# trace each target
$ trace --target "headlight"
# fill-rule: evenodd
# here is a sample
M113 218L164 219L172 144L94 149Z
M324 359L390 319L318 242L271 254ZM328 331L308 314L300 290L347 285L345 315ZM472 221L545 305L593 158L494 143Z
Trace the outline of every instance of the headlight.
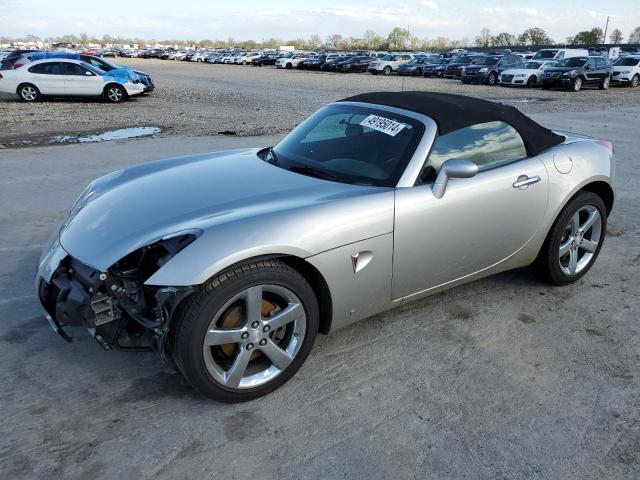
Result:
M563 76L569 77L573 77L577 76L577 72L576 70L572 70L572 71L564 73Z
M526 74L516 74L515 77L518 78L522 78L526 76Z
M631 73L631 70L622 70L618 72L622 74L627 74Z
M482 67L484 68L480 68L479 72L482 73L486 73L488 70L488 68L486 67Z

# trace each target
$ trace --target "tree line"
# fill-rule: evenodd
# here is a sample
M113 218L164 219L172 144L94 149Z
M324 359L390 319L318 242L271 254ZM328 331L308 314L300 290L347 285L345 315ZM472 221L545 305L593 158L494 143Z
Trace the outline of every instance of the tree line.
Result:
M519 34L501 32L494 35L488 28L483 28L473 42L466 38L455 40L442 36L434 38L421 38L413 34L407 28L395 27L387 36L379 35L373 30L367 30L362 37L346 37L339 34L332 34L323 39L319 34L314 34L307 38L285 39L272 37L261 41L229 38L225 40L205 39L201 40L151 39L105 35L101 37L91 36L85 33L42 38L34 35L18 38L0 37L0 43L43 41L52 44L63 44L86 45L90 44L111 45L137 44L142 45L179 45L209 48L232 48L239 47L244 49L273 48L282 45L293 45L296 49L375 50L437 50L475 46L480 47L535 46L551 45L556 44L543 29L535 27L527 29ZM565 40L568 45L605 43L604 33L601 28L595 27L590 30L581 31ZM610 43L615 44L623 43L624 35L619 29L613 29L609 36ZM640 43L640 25L629 33L627 43Z

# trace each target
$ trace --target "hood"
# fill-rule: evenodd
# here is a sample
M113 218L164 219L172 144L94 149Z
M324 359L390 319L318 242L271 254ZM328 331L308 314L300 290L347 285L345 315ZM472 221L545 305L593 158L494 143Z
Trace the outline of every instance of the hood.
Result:
M503 75L508 75L527 74L532 73L538 71L538 69L507 69L502 72Z
M191 229L205 230L222 224L265 215L362 195L379 190L373 187L337 183L301 175L266 163L257 156L258 149L248 149L177 158L141 164L114 172L93 182L78 199L60 232L60 243L68 253L82 262L102 271L126 255L165 236Z

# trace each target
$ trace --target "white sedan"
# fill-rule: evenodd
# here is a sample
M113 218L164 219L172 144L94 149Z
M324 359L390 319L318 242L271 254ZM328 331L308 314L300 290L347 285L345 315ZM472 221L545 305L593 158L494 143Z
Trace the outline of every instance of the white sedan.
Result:
M118 103L131 96L140 94L144 92L144 86L133 72L125 68L107 72L97 68L83 61L57 58L34 61L14 70L5 70L0 73L0 93L16 94L25 102L35 102L40 100L42 96L89 96L102 97L109 102Z
M498 81L500 85L511 86L537 87L541 82L541 74L544 69L554 66L557 62L553 61L539 61L527 61L519 68L504 70L499 76Z

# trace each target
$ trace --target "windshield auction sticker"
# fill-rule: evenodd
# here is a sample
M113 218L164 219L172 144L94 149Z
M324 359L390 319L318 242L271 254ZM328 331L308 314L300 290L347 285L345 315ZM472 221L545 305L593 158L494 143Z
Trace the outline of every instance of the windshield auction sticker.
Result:
M378 116L374 115L369 115L359 124L361 125L384 133L391 136L394 136L402 130L405 126L404 124L397 122L393 120Z

